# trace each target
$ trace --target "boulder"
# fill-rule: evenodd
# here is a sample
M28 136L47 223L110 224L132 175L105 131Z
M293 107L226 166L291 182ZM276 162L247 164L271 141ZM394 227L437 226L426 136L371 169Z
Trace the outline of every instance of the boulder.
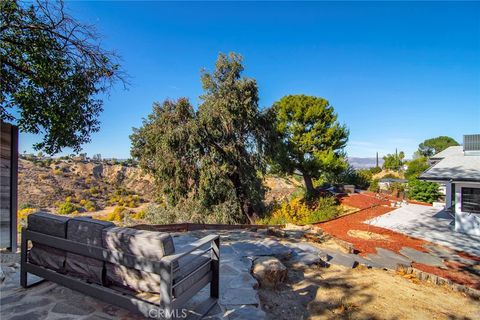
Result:
M275 288L279 284L285 282L287 278L287 269L277 258L269 256L266 256L257 258L254 262L253 271L253 275L258 281L262 287L271 288Z

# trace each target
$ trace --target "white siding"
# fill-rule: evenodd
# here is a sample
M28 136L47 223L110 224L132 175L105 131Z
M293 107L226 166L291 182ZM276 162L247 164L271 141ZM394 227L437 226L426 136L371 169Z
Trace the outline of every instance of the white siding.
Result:
M461 232L478 236L480 236L480 214L478 213L462 212L461 203L461 187L472 188L480 188L480 183L455 183L455 230Z

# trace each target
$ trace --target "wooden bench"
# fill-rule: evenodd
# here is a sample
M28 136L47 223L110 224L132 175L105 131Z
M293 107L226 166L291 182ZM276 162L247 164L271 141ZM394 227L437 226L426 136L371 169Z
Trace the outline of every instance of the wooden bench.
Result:
M133 245L124 250L120 248L112 250L112 243L106 245L105 237L122 233L131 237L138 236L127 228L116 228L97 220L85 218L66 218L44 213L36 213L29 216L28 227L22 231L21 248L21 285L25 288L32 284L27 284L27 272L114 305L139 313L151 318L184 319L187 313L182 307L205 286L210 284L210 296L194 310L189 310L189 318L201 318L216 304L219 296L219 288L220 240L218 235L209 235L190 244L181 251L165 255L159 259L145 258L145 253L135 254L138 247ZM126 273L113 274L114 266L123 271L132 272L136 275L147 275L152 279L152 287L160 290L153 296L156 300L141 298L134 294L135 290L124 290L112 285L112 279L119 278L127 288L133 279L122 279ZM102 231L103 245L89 239L83 243L81 238L84 237L85 226L93 225ZM87 274L76 276L75 263L79 264L80 274L82 269L82 263L91 265L90 260L97 261L98 270L88 267ZM147 235L154 240L171 241L163 234L144 230L139 236ZM67 225L75 232L74 226L78 226L79 239L66 232ZM98 277L91 277L88 272L98 273ZM78 261L79 256L84 257L82 261Z

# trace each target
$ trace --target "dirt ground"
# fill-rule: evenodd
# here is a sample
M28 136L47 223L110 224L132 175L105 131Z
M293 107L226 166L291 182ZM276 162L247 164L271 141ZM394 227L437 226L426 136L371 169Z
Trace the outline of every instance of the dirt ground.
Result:
M315 267L304 270L289 265L287 260L283 262L289 270L287 283L274 290L260 288L259 293L262 303L262 307L269 319L281 320L304 319L431 319L480 319L480 302L453 290L413 279L406 278L402 275L387 271L363 268L349 269L337 266L331 266L327 268Z

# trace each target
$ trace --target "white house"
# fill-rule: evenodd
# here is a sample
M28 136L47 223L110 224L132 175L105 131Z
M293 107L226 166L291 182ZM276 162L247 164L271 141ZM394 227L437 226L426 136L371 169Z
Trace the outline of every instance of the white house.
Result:
M445 184L446 188L446 208L451 210L455 216L455 230L461 232L470 234L480 236L480 134L473 135L464 135L464 146L456 146L450 147L430 158L431 167L420 175L419 179L437 182Z

